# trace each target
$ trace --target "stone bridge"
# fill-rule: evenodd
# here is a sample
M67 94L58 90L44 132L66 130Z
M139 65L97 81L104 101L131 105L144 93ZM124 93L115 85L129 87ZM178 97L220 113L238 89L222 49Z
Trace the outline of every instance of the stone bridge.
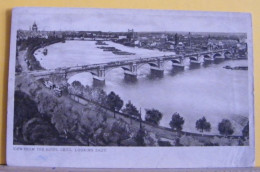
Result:
M94 64L86 65L71 67L66 67L49 70L34 71L28 72L32 75L37 78L47 78L51 75L55 74L56 75L61 75L68 79L72 76L79 73L85 72L89 72L93 75L93 79L94 85L105 85L105 76L106 72L114 68L121 67L124 71L125 79L128 80L133 81L137 80L137 71L142 65L146 64L150 65L151 74L155 76L159 77L163 76L164 70L163 64L167 61L171 61L174 68L178 68L182 70L184 69L184 62L183 64L184 59L188 59L191 66L200 66L201 63L211 63L215 61L222 61L233 57L233 52L228 49L222 49L218 50L210 51L191 53L192 54L174 55L162 56L156 57L142 58L130 60L114 61L114 62Z

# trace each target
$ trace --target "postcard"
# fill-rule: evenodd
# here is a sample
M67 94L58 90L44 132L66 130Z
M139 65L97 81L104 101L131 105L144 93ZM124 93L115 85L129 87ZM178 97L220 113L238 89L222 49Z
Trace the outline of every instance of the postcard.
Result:
M202 167L249 167L254 165L254 98L252 30L251 15L246 13L216 12L206 12L162 10L109 9L79 8L33 8L21 7L13 9L12 18L8 95L7 164L18 166L85 167L90 168L179 168Z

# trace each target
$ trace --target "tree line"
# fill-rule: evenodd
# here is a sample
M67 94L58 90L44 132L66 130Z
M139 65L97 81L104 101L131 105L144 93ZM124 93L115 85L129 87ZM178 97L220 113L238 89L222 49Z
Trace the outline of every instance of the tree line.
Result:
M121 112L124 114L128 115L129 117L137 119L141 121L142 120L141 115L141 110L137 110L139 109L130 101L127 102L124 107L124 102L120 96L114 92L112 91L108 94L106 94L103 90L98 92L98 97L100 97L93 101L98 101L101 105L106 107L110 109L114 113L114 117L115 119L116 112ZM153 109L145 109L145 118L144 120L148 123L159 126L161 120L163 116L162 112L156 109L152 108ZM218 123L218 130L221 135L225 136L229 136L233 135L234 131L234 127L229 119L224 119ZM169 125L172 130L180 132L183 128L185 121L184 119L179 113L175 112L172 116L171 121L170 119ZM201 133L210 132L212 127L210 122L207 121L206 117L203 116L202 118L198 119L195 123L195 128ZM83 85L78 81L74 81L72 84L73 88L75 88L84 92ZM247 137L248 139L249 133L249 123L247 123L247 125L243 128L241 133L243 137Z
M120 96L115 93L112 90L107 96L106 104L114 113L114 118L115 116L115 112L120 110L123 111L121 112L130 116L141 120L141 112L135 107L131 101L128 101L124 108L122 108L124 103ZM163 115L159 110L155 109L146 109L145 120L145 121L154 125L159 125L161 119L162 119ZM234 132L234 127L231 122L231 121L227 119L223 119L218 125L218 130L221 135L228 136L232 135ZM173 130L178 131L182 131L182 130L185 120L181 117L179 113L175 112L172 116L171 120L169 123L169 125ZM198 131L202 133L211 131L211 125L204 116L196 121L195 126ZM249 123L247 123L247 125L243 128L242 133L243 137L248 137L249 135Z

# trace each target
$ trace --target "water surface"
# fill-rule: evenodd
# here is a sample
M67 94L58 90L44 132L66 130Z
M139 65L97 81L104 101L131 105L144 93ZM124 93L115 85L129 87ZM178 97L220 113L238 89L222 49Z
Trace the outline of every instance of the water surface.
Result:
M118 68L111 70L106 73L106 83L104 90L108 92L115 91L126 103L129 99L138 108L142 109L143 119L145 114L145 109L150 108L154 108L160 110L163 114L163 118L160 123L160 125L168 127L173 113L178 111L185 121L183 130L187 131L196 132L195 125L196 121L203 116L212 124L212 129L211 134L218 133L217 128L218 123L224 118L231 120L235 128L235 134L241 135L242 126L240 125L241 121L248 117L248 72L240 70L227 70L222 67L227 65L234 66L247 66L248 60L233 60L225 61L219 64L212 64L206 67L201 66L199 69L190 70L188 58L185 62L185 71L176 73L173 70L171 62L166 62L164 65L165 70L163 79L151 79L148 77L150 73L150 68L148 64L143 66L138 69L138 81L135 83L126 83L124 80L124 73L122 69ZM52 45L48 47L48 55L44 56L39 52L37 57L43 66L48 69L58 67L109 62L113 61L160 55L174 54L159 51L128 47L115 43L109 42L109 46L113 46L123 51L135 53L137 55L125 56L121 56L115 55L110 52L104 52L103 50L96 48L95 42L87 41L68 41L65 43L60 43ZM78 80L85 85L92 85L92 77L90 73L81 73L70 77L69 82Z

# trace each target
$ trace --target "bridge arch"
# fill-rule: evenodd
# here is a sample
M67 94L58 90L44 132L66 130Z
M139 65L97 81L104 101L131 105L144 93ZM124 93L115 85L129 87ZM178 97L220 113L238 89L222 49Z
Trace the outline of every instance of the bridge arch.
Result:
M129 66L127 65L123 66L118 66L107 68L105 70L106 75L107 74L116 69L121 69L122 71L126 70L123 68L127 68Z
M213 56L213 58L217 58L215 57L220 56L222 57L222 54L218 52L219 53L215 53Z
M91 86L93 83L93 73L92 75L91 71L84 71L80 72L74 73L69 74L68 73L66 78L68 83L70 84L74 81L79 81L82 85L86 86L87 85Z
M178 58L179 59L174 59L170 60L173 62L171 63L176 63L180 64L182 60Z
M189 59L191 60L198 61L199 60L199 56L190 56Z
M183 64L184 60L185 60L184 56L180 56L178 57L177 57L173 59L167 59L166 62L169 61L173 62L171 63L174 64L178 65Z
M213 62L214 60L214 58L212 54L204 54L203 57L203 63L205 64L209 64Z
M206 58L208 58L208 59L212 57L208 54L207 54L203 55L204 60Z
M149 66L151 65L147 62L148 63L142 63L137 65L137 69L140 69L144 66Z
M233 54L231 51L225 51L224 53L224 57L228 59L231 58L232 58Z

